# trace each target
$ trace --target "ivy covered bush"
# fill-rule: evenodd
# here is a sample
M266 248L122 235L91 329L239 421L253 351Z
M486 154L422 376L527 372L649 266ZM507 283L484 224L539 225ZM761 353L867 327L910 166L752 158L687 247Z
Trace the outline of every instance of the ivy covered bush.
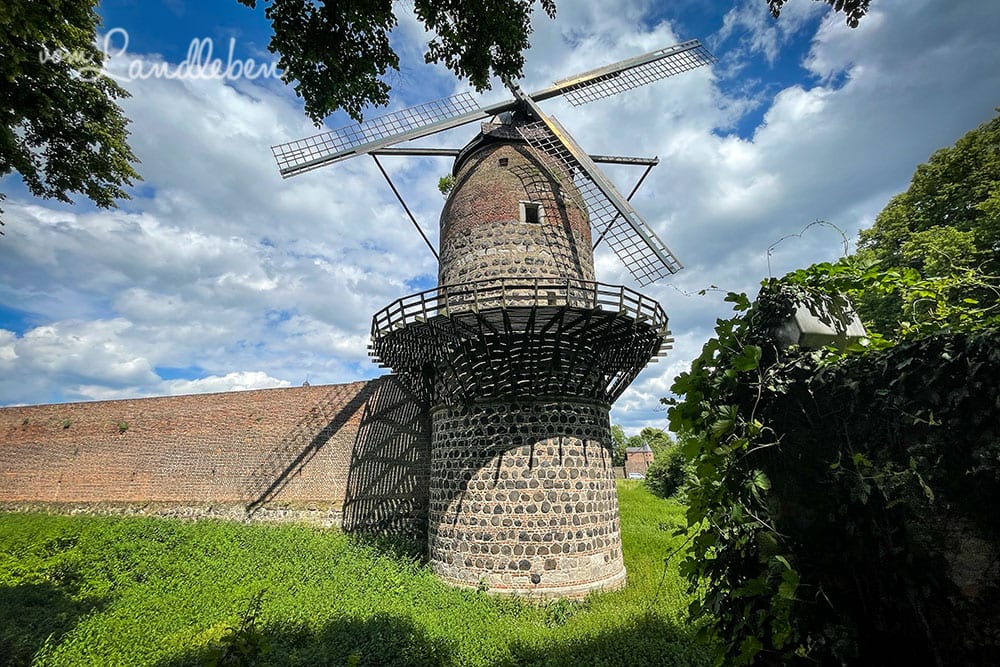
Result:
M731 293L736 315L720 322L699 358L675 380L670 418L672 430L692 433L682 449L695 474L687 488L689 549L681 568L700 595L690 610L717 642L721 664L987 664L1000 653L1000 511L1000 331L995 314L975 313L976 303L956 309L944 286L927 282L919 275L841 260L765 282L757 301ZM890 336L873 333L867 344L827 350L778 349L772 333L799 302L818 312L837 313L843 297L876 290L922 304L916 317Z

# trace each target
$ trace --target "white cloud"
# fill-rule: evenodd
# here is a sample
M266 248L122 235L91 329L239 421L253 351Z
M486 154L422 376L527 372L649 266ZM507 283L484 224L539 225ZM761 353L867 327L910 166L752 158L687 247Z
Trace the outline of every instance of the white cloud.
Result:
M120 211L70 210L44 201L6 201L7 236L0 239L0 303L33 314L45 324L0 333L0 403L218 390L230 388L348 381L381 373L365 356L371 314L436 275L436 265L369 159L353 159L285 181L278 177L269 146L316 133L289 90L258 82L150 80L128 83L133 96L125 104L144 182ZM790 2L777 22L769 18L762 0L739 3L706 40L723 62L577 109L558 99L543 103L590 153L657 155L661 160L633 202L688 268L667 283L642 290L664 303L678 342L669 357L644 371L615 407L613 418L632 429L665 423L660 399L711 334L714 320L730 312L719 291L695 294L711 286L752 293L767 272L768 246L817 219L829 220L851 235L870 222L892 194L904 189L916 164L992 115L1000 85L1000 11L992 3L880 0L856 31L846 28L840 15L828 15L811 36L824 3ZM533 47L527 54L525 89L688 38L667 22L641 27L656 3L631 0L625 3L561 2L555 23L536 15ZM466 88L439 66L418 65L425 33L414 19L406 18L393 38L405 57L394 106L411 104ZM434 242L441 199L435 183L451 166L442 159L384 158L384 165ZM830 229L816 228L775 248L770 258L774 274L840 255L840 236ZM765 92L769 65L802 36L812 41L798 83ZM596 254L599 280L633 284L620 262L604 248ZM764 108L763 122L748 139L724 133L753 108ZM473 125L420 143L460 147L475 132ZM156 368L200 368L193 380L163 380ZM624 191L639 176L638 170L609 170ZM486 99L504 99L508 93L498 88Z
M725 14L722 26L712 37L710 43L713 48L727 47L732 42L737 43L729 49L735 51L742 58L734 58L730 62L739 62L743 57L757 53L762 54L769 64L774 64L782 47L790 42L795 36L810 20L829 9L823 5L815 2L807 3L800 2L790 3L782 9L780 20L776 21L772 18L765 3L759 0L743 0ZM743 69L737 65L736 70Z
M162 383L165 393L173 395L236 391L289 386L289 382L273 378L262 372L255 371L253 372L237 372L229 373L223 376L210 376L194 380L169 380Z
M11 362L17 358L17 354L14 347L17 337L15 333L11 331L0 329L0 363Z

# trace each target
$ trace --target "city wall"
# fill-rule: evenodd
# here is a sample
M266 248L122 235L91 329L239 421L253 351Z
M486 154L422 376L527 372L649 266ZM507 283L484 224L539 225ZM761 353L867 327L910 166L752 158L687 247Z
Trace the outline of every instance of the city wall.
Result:
M429 451L429 424L426 412L391 375L372 380L347 384L152 398L0 408L0 510L74 512L223 518L242 520L301 520L353 530L420 533L426 530Z

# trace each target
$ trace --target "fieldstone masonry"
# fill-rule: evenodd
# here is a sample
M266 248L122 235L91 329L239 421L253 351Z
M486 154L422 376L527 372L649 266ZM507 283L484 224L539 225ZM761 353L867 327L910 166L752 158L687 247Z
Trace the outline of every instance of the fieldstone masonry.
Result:
M455 584L470 587L485 585L494 591L566 596L582 595L594 589L615 587L624 583L625 572L621 551L614 473L607 443L610 439L609 406L572 398L499 401L464 407L440 407L432 413L432 439L429 548L431 560L440 576Z

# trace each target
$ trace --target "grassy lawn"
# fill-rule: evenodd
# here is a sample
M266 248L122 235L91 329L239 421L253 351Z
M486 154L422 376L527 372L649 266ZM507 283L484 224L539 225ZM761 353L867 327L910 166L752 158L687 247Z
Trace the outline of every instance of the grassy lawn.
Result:
M217 522L0 514L0 660L12 665L152 665L168 667L208 664L230 626L238 626L252 598L263 591L255 626L268 648L259 665L701 665L708 661L685 622L686 593L673 563L664 573L663 560L681 541L670 534L683 520L683 506L653 497L637 481L619 483L624 551L630 584L623 591L592 596L582 603L559 602L541 606L446 587L418 560L416 544L374 541L302 526L247 526Z

